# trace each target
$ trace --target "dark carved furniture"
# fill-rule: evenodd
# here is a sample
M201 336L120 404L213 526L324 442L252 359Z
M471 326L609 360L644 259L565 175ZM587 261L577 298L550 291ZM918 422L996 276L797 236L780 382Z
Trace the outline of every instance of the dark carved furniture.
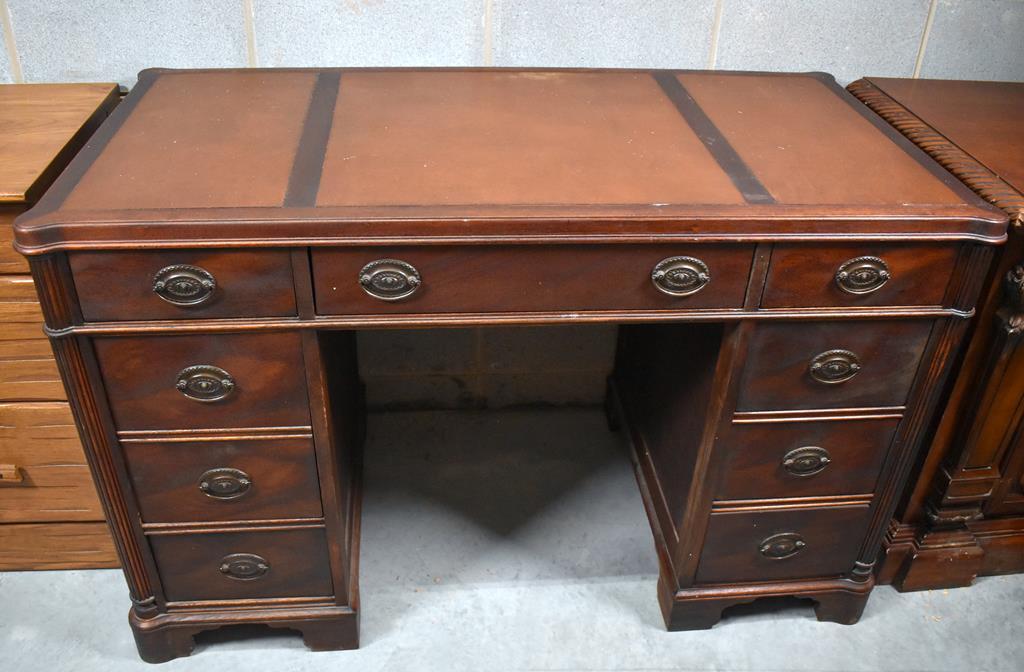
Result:
M773 595L813 599L819 619L853 624L873 587L873 563L996 245L1005 240L1006 219L825 76L649 71L376 70L150 71L38 207L17 222L17 245L32 261L47 325L115 535L132 597L131 621L142 657L153 662L187 654L198 631L241 622L298 628L313 649L356 646L362 402L353 334L359 329L512 324L619 323L618 356L607 395L608 419L628 437L661 564L659 597L669 629L710 628L727 606Z
M928 450L886 536L884 561L879 568L879 579L904 591L969 585L976 576L1024 571L1024 348L1020 347L1024 325L1024 174L1024 83L881 79L874 78L857 81L849 87L858 98L991 203L1005 210L1011 222L1009 242L1000 252L983 292L968 346Z
M0 570L118 567L117 557L76 431L61 378L42 327L42 317L26 259L12 248L13 219L34 204L118 102L118 90L114 84L66 84L20 85L0 85Z

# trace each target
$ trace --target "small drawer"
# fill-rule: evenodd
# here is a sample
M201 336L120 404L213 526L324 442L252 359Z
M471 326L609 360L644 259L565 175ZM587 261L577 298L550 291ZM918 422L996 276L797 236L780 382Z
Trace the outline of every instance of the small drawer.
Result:
M0 523L59 522L103 521L104 515L85 457L69 405L63 402L21 402L17 403L0 403L0 464L7 465L10 481L0 485Z
M317 309L320 314L365 314L538 311L650 310L742 308L754 249L750 245L684 246L610 244L583 246L516 246L348 248L313 249L312 260Z
M733 424L719 440L716 448L724 461L721 480L716 489L716 500L741 500L864 494L873 491L899 421L895 419L742 424Z
M69 261L84 318L87 322L244 317L271 317L294 316L297 312L289 250L228 251L162 250L151 252L78 252L69 254Z
M310 423L300 336L296 333L266 333L136 337L96 337L94 344L115 422L119 430L305 426Z
M818 323L761 323L757 325L749 346L737 408L741 411L779 410L854 407L902 406L905 402L932 327L932 321L914 320L892 321L865 320Z
M311 439L272 439L262 440L137 442L125 438L123 445L129 471L144 523L247 520L321 517L322 511L314 450Z
M232 532L153 534L149 538L167 601L188 601L330 596L334 593L324 529L249 530Z
M810 245L778 245L774 248L762 300L762 308L774 308L923 305L942 306L947 285L956 264L957 246L948 244L882 245Z
M66 399L66 394L49 341L44 333L41 322L29 323L3 323L0 316L0 400L41 401Z
M715 512L711 514L696 578L697 583L712 584L836 576L849 573L854 567L869 521L870 506L864 504L810 509L789 509L782 507L751 512Z

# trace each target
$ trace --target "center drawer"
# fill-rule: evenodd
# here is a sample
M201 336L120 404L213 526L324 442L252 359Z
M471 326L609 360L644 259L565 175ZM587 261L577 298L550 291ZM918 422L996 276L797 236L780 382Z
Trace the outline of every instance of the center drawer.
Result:
M94 345L111 408L118 430L152 430L167 429L308 426L310 422L300 335L296 333L266 333L262 334L211 334L172 336L114 337L95 338Z
M326 248L311 251L317 310L320 314L368 314L533 311L651 310L742 308L754 249L749 245L692 246L640 245L520 246L480 246L470 247Z

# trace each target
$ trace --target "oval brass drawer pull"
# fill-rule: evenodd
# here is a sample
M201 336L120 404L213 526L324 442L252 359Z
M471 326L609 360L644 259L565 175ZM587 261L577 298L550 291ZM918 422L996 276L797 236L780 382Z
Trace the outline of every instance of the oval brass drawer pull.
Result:
M396 301L412 295L422 284L421 276L415 267L408 263L397 259L381 259L365 265L360 271L358 276L360 285L366 293L375 298L387 301Z
M836 384L848 381L859 373L862 367L859 359L855 353L847 350L836 349L823 352L814 357L809 366L810 375L816 381L827 384Z
M765 557L774 560L780 560L790 558L796 555L805 549L807 545L802 536L794 532L787 532L770 536L763 540L759 547L760 553Z
M652 282L659 291L672 296L686 296L694 294L701 290L710 282L711 276L708 266L701 260L693 257L682 256L667 258L656 264L651 273Z
M229 373L218 367L204 364L191 366L184 369L177 375L176 388L185 396L190 399L203 402L212 402L221 400L229 396L236 389L235 381Z
M260 578L270 571L270 565L264 558L258 555L247 553L237 553L228 555L223 558L219 567L220 572L230 578L238 580L252 580Z
M252 484L251 477L243 471L237 469L223 467L208 470L201 475L198 487L205 495L218 500L227 500L236 499L247 494Z
M163 268L156 273L153 279L153 292L162 299L175 305L186 307L196 306L208 301L213 297L216 286L216 281L213 275L201 267L189 265L172 265Z
M848 260L839 266L835 275L835 280L840 289L851 294L866 294L874 292L881 288L891 277L890 271L885 261L881 258L870 256L862 256Z
M800 477L811 476L821 472L831 463L831 457L826 449L815 446L804 446L792 450L783 455L782 466L789 474Z

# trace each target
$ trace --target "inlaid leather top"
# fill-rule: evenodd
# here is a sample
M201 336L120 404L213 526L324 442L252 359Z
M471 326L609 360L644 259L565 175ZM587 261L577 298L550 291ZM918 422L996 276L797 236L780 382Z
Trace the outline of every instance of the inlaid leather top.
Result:
M977 197L825 76L708 72L545 70L369 70L298 70L144 71L137 87L37 207L18 221L17 243L27 254L62 248L235 244L263 244L483 238L670 236L768 237L841 235L1002 238L1006 217Z
M17 85L0 85L0 203L29 203L35 200L66 162L67 158L60 159L63 152L77 150L76 138L92 132L96 128L89 123L97 117L101 118L117 103L117 87L113 84L47 84Z
M1006 182L1024 193L1024 83L878 78L871 77L869 81L909 110L919 118L989 168Z

